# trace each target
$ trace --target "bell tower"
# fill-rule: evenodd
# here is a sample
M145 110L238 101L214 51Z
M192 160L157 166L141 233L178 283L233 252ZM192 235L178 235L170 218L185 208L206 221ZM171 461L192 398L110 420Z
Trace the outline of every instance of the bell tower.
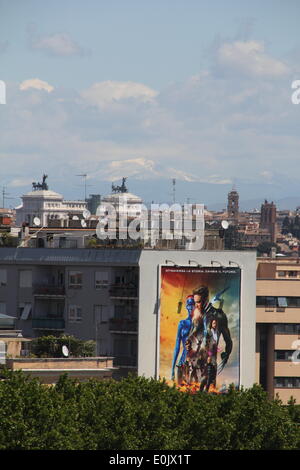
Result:
M232 220L237 221L238 220L239 212L239 195L235 188L233 186L233 188L228 194L228 199L227 208L228 218Z

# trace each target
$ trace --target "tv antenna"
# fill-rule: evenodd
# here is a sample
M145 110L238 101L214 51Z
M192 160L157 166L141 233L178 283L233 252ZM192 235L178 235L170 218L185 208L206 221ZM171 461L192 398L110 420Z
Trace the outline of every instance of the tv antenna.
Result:
M172 187L173 200L173 204L175 204L176 196L176 179L174 178L172 179L172 183L173 189Z
M86 201L86 189L87 185L86 182L87 178L87 174L85 173L83 174L78 174L75 176L79 176L83 178L84 178L84 201Z
M11 194L6 192L6 189L3 185L2 194L2 207L5 208L5 200L8 199L16 199L18 198L12 197L7 197Z

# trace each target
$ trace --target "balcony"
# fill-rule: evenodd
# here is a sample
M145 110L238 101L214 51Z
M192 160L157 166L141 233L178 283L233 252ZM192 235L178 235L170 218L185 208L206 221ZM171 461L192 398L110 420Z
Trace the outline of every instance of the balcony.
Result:
M137 320L125 319L117 319L113 318L109 320L109 329L111 332L124 333L128 333L130 332L137 333L138 328L138 324Z
M114 356L114 358L113 362L114 366L133 367L137 367L137 357L135 356Z
M113 299L137 299L138 297L138 290L136 286L132 286L132 284L118 284L114 285L111 285L110 289L109 290L110 298Z
M15 328L15 326L16 318L11 316L5 315L7 314L1 314L0 312L0 330L14 330Z
M65 328L65 320L62 318L33 318L32 321L32 329L49 330L64 330Z
M48 297L55 298L63 298L65 295L65 287L60 285L35 285L34 288L34 296L37 297L41 297L50 298Z

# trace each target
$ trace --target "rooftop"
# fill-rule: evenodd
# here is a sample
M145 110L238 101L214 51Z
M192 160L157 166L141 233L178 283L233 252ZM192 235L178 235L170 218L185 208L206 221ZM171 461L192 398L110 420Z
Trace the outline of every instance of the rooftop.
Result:
M132 200L138 203L142 203L142 199L138 196L132 193L126 192L122 193L112 193L102 198L102 202L115 201L120 199L127 200Z
M35 190L25 194L23 197L29 197L34 198L32 197L38 198L36 197L43 198L48 198L63 199L63 196L60 194L50 190Z
M56 250L49 248L0 248L0 263L16 263L33 264L37 263L49 265L50 264L74 264L78 263L93 264L97 263L120 266L125 265L138 265L139 259L141 254L141 250L129 249L131 250L113 249L100 249L102 250L84 248L68 249L61 248Z

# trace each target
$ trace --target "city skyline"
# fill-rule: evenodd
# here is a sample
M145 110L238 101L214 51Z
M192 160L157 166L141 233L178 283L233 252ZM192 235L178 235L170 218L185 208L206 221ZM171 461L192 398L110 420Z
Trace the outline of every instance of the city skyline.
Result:
M290 1L284 5L278 1L240 5L238 1L208 3L191 1L186 5L179 1L149 4L135 1L110 3L90 1L83 6L80 2L52 2L51 6L34 1L22 2L1 0L0 41L1 80L5 81L7 90L6 105L0 105L0 156L4 170L0 183L15 197L19 197L44 170L49 174L52 188L71 198L82 191L78 174L87 174L87 190L91 193L108 193L111 182L126 176L131 179L133 190L150 202L152 189L159 201L168 201L171 190L170 180L176 177L178 196L182 187L182 199L199 197L198 201L208 205L221 203L233 184L237 184L242 201L257 198L279 199L298 196L297 172L300 143L298 128L300 107L292 103L292 82L300 78L297 14L299 7L297 2Z

